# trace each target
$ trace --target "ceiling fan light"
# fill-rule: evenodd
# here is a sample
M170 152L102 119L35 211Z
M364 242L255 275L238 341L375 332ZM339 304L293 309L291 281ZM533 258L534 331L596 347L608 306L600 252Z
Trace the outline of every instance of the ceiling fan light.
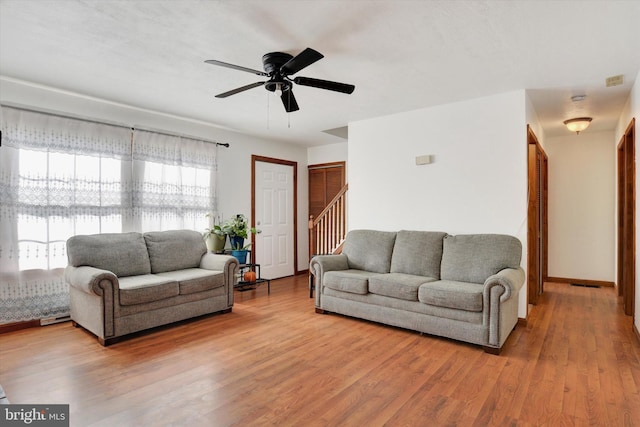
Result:
M566 120L563 122L569 130L578 134L589 126L592 119L591 117L581 117L579 118L575 118Z

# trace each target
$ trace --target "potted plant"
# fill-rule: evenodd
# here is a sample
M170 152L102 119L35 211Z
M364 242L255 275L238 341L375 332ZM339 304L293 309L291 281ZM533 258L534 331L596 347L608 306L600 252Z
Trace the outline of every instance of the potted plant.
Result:
M221 227L222 232L229 236L229 240L231 245L232 255L236 257L241 264L246 263L246 258L248 249L251 245L251 243L245 246L243 241L248 238L249 234L254 234L262 232L253 227L249 228L247 218L242 214L238 214L227 221Z
M220 222L214 219L213 224L211 228L206 228L203 234L208 251L216 253L223 252L226 241L226 234L223 230L221 225L220 225L215 222ZM211 216L207 213L207 217Z

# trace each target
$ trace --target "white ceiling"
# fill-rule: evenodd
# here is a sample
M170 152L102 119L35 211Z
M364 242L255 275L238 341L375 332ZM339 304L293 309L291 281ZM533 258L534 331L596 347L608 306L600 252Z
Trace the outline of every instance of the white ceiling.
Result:
M323 132L359 120L520 89L530 89L530 97L547 136L566 135L561 121L582 114L595 118L587 132L613 129L640 68L640 1L491 1L333 0L299 1L129 0L0 0L0 77L21 80L146 109L208 122L245 133L312 146L342 141L339 137ZM264 79L245 72L204 64L208 58L262 70L261 55L275 50L296 54L309 46L325 54L325 58L301 71L299 75L356 84L352 96L298 85L294 91L301 109L287 117L279 99L261 87L224 99L213 98L216 94ZM605 78L623 73L625 85L606 89ZM571 95L587 94L587 100L576 106L570 102Z

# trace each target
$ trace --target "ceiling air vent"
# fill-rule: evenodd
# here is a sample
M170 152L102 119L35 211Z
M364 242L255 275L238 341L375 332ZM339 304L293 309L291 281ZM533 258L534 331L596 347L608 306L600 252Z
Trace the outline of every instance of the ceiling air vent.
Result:
M606 78L606 87L612 87L620 85L622 85L624 81L624 76L622 75L617 75L610 77Z

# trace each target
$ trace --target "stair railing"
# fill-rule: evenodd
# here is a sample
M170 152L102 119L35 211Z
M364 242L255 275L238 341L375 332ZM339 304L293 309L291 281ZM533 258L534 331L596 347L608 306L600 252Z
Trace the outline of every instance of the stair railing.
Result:
M329 254L340 253L347 232L346 215L346 209L348 184L347 183L329 203L323 211L315 219L311 214L309 221L309 241L310 257L319 254Z

